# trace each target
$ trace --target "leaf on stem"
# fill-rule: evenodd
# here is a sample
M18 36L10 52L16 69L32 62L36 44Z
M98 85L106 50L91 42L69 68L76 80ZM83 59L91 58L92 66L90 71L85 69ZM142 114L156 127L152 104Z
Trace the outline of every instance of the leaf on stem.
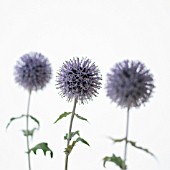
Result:
M79 137L74 141L73 141L71 145L69 145L66 149L65 147L65 151L64 151L66 155L69 155L77 142L81 141L83 143L89 146L90 146L87 141L80 137Z
M20 119L24 117L27 117L27 116L27 115L23 115L25 114L22 115L18 117L12 117L6 127L7 130L9 126L14 120ZM38 130L40 128L40 124L38 120L34 117L30 115L29 114L28 117L32 118L31 119L35 121L38 125L38 129L37 127Z
M156 156L148 150L148 149L140 147L142 146L137 146L136 143L137 142L131 141L128 140L127 142L131 144L132 146L136 148L144 151L154 157Z
M66 149L65 147L65 151L64 151L66 155L69 155L71 152L73 148L77 142L78 141L73 141L71 145L69 145Z
M54 123L55 124L56 123L61 119L65 117L66 117L72 113L73 112L66 112L62 113Z
M121 142L126 140L126 138L116 139L115 139L111 137L108 137L115 143Z
M88 142L82 138L80 137L78 137L76 141L77 142L81 141L82 143L87 145L90 146Z
M76 132L71 132L70 137L69 136L67 132L66 135L64 137L65 140L70 140L76 135L80 136L79 131L74 131Z
M85 118L77 114L74 115L77 117L77 118L88 122L89 121Z
M29 154L32 150L33 151L35 155L37 153L35 152L39 149L43 150L45 156L46 156L46 152L49 151L50 151L50 155L52 159L53 155L53 153L51 149L48 147L48 143L43 143L45 142L41 143L40 143L35 146L36 147L31 148L28 152Z
M123 169L124 167L127 168L127 166L126 166L124 161L123 161L121 157L118 157L114 154L110 157L107 156L103 158L103 162L104 160L103 165L105 168L106 162L110 161L108 162L112 162L116 164L119 168Z
M24 117L26 115L22 115L18 117L12 117L6 127L7 130L9 126L13 121Z
M30 115L28 116L37 123L38 127L38 130L40 128L40 124L38 120L34 117Z
M25 136L29 136L33 137L33 135L35 131L37 128L33 128L32 130L22 130L22 131L24 135Z

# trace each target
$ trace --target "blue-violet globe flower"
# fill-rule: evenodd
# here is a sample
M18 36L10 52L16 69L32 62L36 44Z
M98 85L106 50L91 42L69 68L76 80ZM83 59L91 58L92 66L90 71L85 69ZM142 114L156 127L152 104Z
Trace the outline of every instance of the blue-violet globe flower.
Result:
M15 80L19 85L23 86L26 90L30 91L34 90L36 91L40 89L43 89L50 80L52 76L52 72L51 65L48 60L48 59L44 57L41 53L33 52L25 54L24 54L17 63L15 67L15 73L14 71L15 76Z
M79 59L78 57L76 58L71 59L68 61L64 62L56 77L57 77L56 82L57 82L56 87L56 88L61 90L60 95L63 97L67 97L68 101L70 101L75 98L79 98L78 99L82 104L88 100L92 99L92 96L97 96L98 92L96 91L101 88L101 82L102 78L99 70L95 63L92 63L90 59L85 58Z
M153 81L153 76L154 75L150 74L150 71L146 69L145 65L139 61L133 61L125 60L122 62L118 63L111 69L111 73L107 75L107 86L106 84L107 96L113 101L111 102L116 102L120 107L125 108L138 107L146 102L147 102L153 91L154 86Z

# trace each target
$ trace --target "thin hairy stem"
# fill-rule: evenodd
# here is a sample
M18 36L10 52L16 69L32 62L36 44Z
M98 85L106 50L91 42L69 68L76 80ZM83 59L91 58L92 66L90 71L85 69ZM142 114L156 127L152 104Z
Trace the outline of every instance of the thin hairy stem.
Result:
M26 132L28 132L29 128L29 113L30 103L31 95L31 91L30 89L29 94L27 108L26 124ZM28 157L28 164L29 170L31 170L31 163L30 156L30 152L27 153ZM30 149L29 142L29 137L30 136L26 135L27 147L27 151L31 150Z
M76 106L78 98L75 98L74 102L73 109L70 121L69 131L68 136L67 145L67 149L70 144L71 138L70 139L71 133L73 122L74 117L75 113ZM69 153L66 153L65 164L65 170L69 169L68 168L68 161Z
M123 166L123 170L126 170L126 165L125 167L126 163L127 155L127 150L128 138L129 124L129 112L130 108L128 108L127 111L127 116L126 127L126 131L125 142L124 155L124 161L125 165Z

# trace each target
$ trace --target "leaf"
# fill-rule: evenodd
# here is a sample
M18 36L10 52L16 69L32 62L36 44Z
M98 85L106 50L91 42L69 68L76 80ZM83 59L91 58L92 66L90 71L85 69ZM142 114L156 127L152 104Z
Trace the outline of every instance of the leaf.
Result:
M37 123L38 127L38 130L40 128L40 124L38 120L34 117L30 115L28 116Z
M88 122L89 121L85 118L77 114L75 114L76 117L80 119Z
M32 150L33 151L35 155L37 153L35 152L39 149L42 149L44 153L45 157L46 156L46 152L49 151L50 151L50 155L52 159L53 155L53 153L51 149L48 147L48 143L43 143L45 142L41 143L40 143L35 146L36 147L31 148L28 152L29 154Z
M18 117L12 117L6 127L7 130L9 126L12 122L13 121L24 117L26 115L22 115Z
M136 142L132 141L128 141L130 140L126 141L132 145L132 146L136 148L144 151L154 157L156 156L148 150L149 149L143 148L141 147L136 145Z
M78 141L73 141L71 145L69 145L66 149L65 147L65 151L64 151L66 155L69 155L71 152L73 148L77 142Z
M80 137L79 137L74 141L73 141L71 145L70 144L67 148L66 147L64 152L67 154L65 155L69 155L77 142L81 141L83 143L89 146L90 146L87 141Z
M103 165L105 168L106 162L110 161L108 162L113 162L114 163L119 167L122 169L125 167L126 170L127 166L126 166L124 161L123 161L121 157L117 157L114 153L112 156L113 157L109 157L107 156L103 158L104 163L103 161Z
M34 128L31 130L22 130L22 131L24 135L25 136L29 136L33 137L34 131L38 128Z
M115 143L121 142L126 140L126 138L119 139L115 139L111 137L108 137Z
M69 139L68 132L64 137L65 140L70 140L76 135L80 136L79 131L74 131L76 132L71 132L70 137Z
M22 115L18 117L12 117L6 127L6 130L8 128L12 121L25 117L27 117L28 116L23 114L24 115ZM28 117L32 118L31 119L35 121L38 125L38 130L40 126L40 125L39 121L34 117L30 115L29 114Z
M55 124L56 123L61 119L71 114L73 112L65 112L63 113L59 116L59 118L53 123Z
M78 137L76 141L77 142L81 141L83 143L89 146L90 146L88 142L82 138L80 137Z

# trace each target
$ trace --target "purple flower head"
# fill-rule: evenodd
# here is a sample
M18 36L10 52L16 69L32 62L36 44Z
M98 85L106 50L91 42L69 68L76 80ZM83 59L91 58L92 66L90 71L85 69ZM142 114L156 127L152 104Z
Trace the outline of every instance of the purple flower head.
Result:
M112 101L117 103L117 104L123 108L139 107L141 104L147 102L152 93L154 87L155 87L153 83L153 77L145 67L145 65L138 61L131 61L125 60L125 61L118 63L111 69L111 73L107 75L107 83L106 88L107 92L107 96L111 98Z
M17 63L15 67L15 80L18 84L22 86L27 90L31 91L33 90L37 91L39 89L43 89L50 80L52 76L52 71L51 66L47 58L44 57L41 53L33 52L32 53L28 53L23 55Z
M100 72L97 66L88 59L86 58L82 58L81 60L77 57L78 58L73 58L73 59L64 63L63 64L57 75L57 80L56 88L61 90L61 96L64 97L66 96L68 99L68 101L71 101L72 99L77 97L79 101L81 101L82 104L85 101L92 99L92 96L97 96L98 92L96 91L101 88L101 82L100 82L102 79L100 73L99 75Z

